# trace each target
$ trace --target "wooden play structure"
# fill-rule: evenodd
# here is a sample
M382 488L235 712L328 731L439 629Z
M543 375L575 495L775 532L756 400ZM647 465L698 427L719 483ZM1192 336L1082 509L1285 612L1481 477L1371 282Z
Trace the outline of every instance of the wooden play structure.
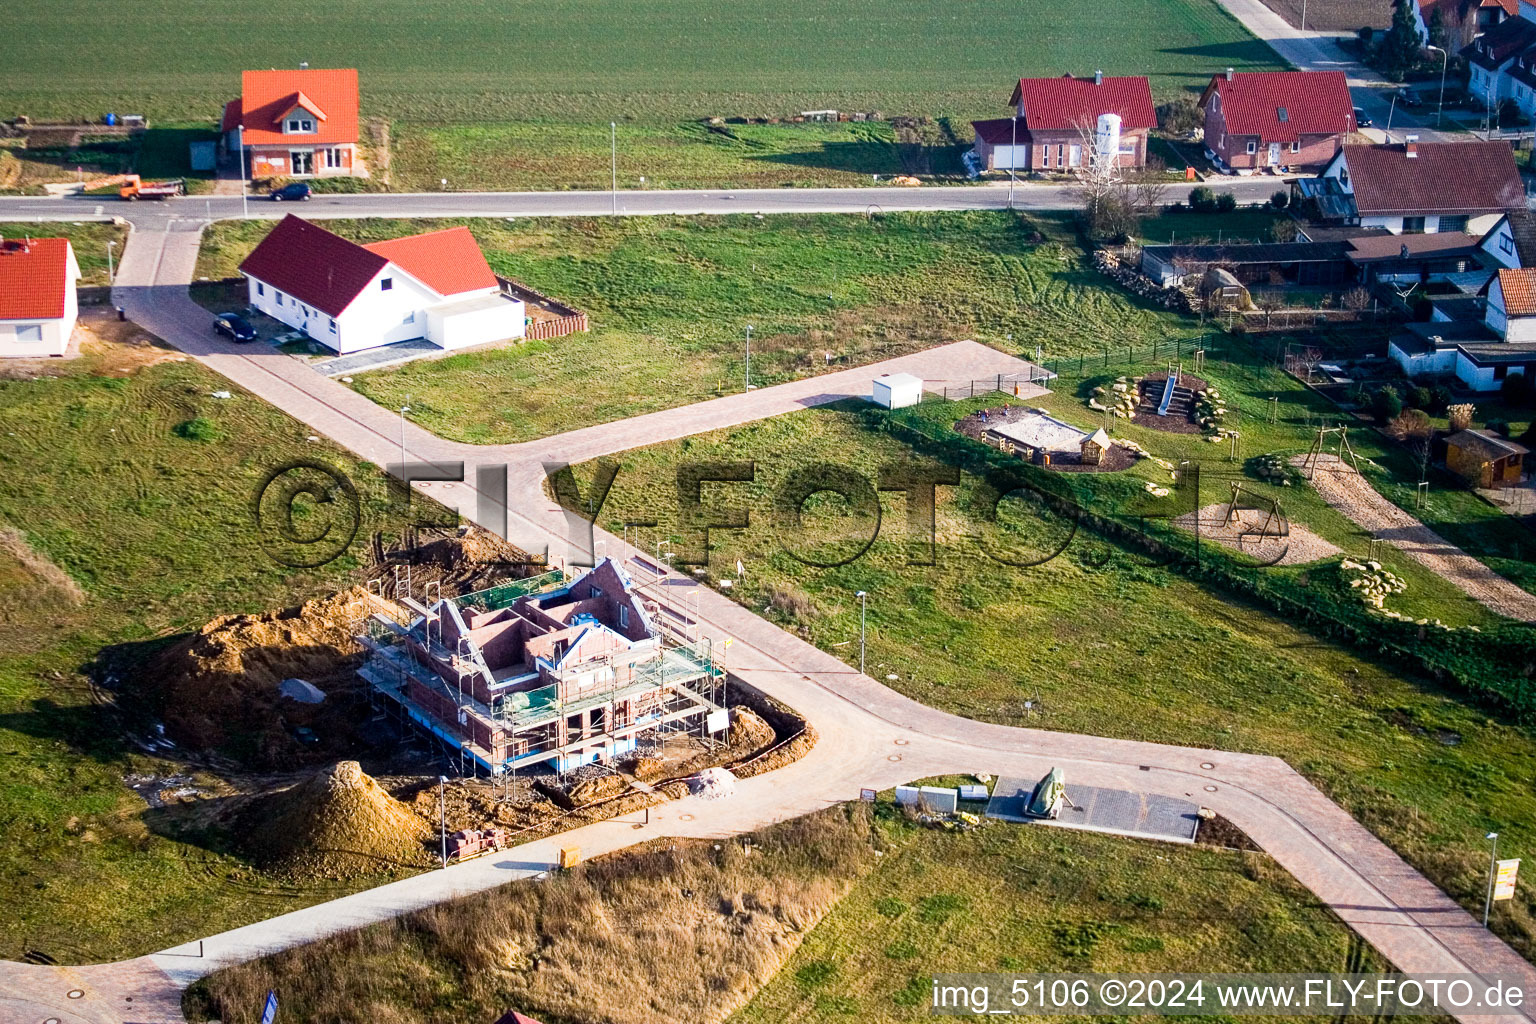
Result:
M1348 441L1348 426L1339 425L1331 427L1319 427L1313 442L1302 464L1302 471L1307 479L1315 479L1315 473L1324 451L1326 441L1329 435L1337 434L1338 440L1334 453L1338 462L1342 464L1346 453L1356 473L1360 473L1359 461Z
M1231 498L1223 512L1220 523L1221 529L1230 528L1235 521L1244 527L1237 534L1238 547L1241 551L1245 541L1252 539L1257 545L1271 539L1283 539L1290 536L1289 522L1279 500L1253 494L1245 489L1241 482L1231 481ZM1246 510L1264 513L1264 519L1256 526L1249 526L1244 523L1239 513ZM1243 504L1242 500L1245 495L1255 503Z

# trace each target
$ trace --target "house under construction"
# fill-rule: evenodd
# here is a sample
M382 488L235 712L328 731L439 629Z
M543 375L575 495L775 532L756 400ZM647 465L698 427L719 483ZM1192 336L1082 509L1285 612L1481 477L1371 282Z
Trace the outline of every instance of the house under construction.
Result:
M563 586L557 573L540 581L549 589L536 590L527 581L427 603L406 596L397 602L408 611L409 623L374 613L359 641L369 653L358 674L372 685L379 699L457 751L464 771L496 775L542 764L560 772L634 751L639 740L666 732L718 733L729 725L723 704L724 669L716 663L710 640L689 639L659 625L664 610L639 592L630 577L610 557Z

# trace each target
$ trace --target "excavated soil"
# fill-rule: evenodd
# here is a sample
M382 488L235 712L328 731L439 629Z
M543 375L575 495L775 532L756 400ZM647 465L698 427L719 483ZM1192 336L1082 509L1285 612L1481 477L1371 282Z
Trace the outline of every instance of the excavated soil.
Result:
M254 859L271 868L304 877L335 878L385 871L395 867L416 868L430 865L426 843L433 832L413 810L388 794L353 761L343 761L290 788L250 802L235 820L236 839Z
M463 535L439 536L418 536L414 543L402 548L385 549L377 534L373 540L373 565L367 576L384 580L386 593L390 593L397 577L403 580L408 566L412 592L419 598L426 583L440 584L444 597L469 592L511 579L521 579L548 571L546 566L529 564L530 556L493 533L471 526Z
M299 607L256 615L225 616L211 621L197 633L158 653L130 684L159 711L170 737L184 746L205 751L232 745L248 748L249 760L270 767L286 767L306 749L291 733L299 727L312 728L317 735L332 733L356 713L352 700L362 689L354 674L359 649L352 634L370 606L365 591L355 588ZM280 697L279 686L284 678L302 678L326 692L326 701L311 706Z

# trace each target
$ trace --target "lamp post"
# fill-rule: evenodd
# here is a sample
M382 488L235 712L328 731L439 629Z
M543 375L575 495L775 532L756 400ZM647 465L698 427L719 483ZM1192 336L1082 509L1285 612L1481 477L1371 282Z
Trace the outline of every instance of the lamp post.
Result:
M753 325L747 324L745 330L745 348L744 371L744 393L750 391L750 342L753 329Z
M400 438L401 460L401 476L402 482L409 486L408 473L406 469L407 455L405 432L406 432L406 413L412 410L409 404L410 397L409 393L406 397L406 402L400 409Z
M1017 140L1017 109L1011 119L1011 137L1009 167L1010 171L1008 205L1011 211L1014 207L1014 190L1017 158L1016 154Z
M1485 901L1485 908L1483 918L1483 926L1487 927L1491 907L1497 860L1496 856L1498 832L1490 832L1484 837L1492 843Z
M242 219L249 219L247 194L245 160L243 137L243 123L237 127L237 147L239 154L239 165L241 184L242 212Z
M1399 96L1394 92L1389 109L1389 115L1387 125L1385 131L1387 143L1391 143L1390 135L1391 125L1395 111L1395 105Z
M113 249L117 243L115 240L109 240L106 244L106 250L108 266L109 287L113 284L115 277L113 262Z
M861 674L865 674L866 658L866 629L867 591L859 590L855 596L859 598L861 603L860 622L860 657L859 668Z
M618 211L617 200L616 169L616 122L610 122L611 136L611 180L612 202L612 212L616 215Z
M447 780L445 776L439 775L440 797L440 832L441 854L441 866L446 869L447 856L446 843L445 785Z
M1442 52L1442 73L1437 110L1436 128L1442 125L1444 92L1448 59L1448 53L1445 49L1429 44L1425 49Z

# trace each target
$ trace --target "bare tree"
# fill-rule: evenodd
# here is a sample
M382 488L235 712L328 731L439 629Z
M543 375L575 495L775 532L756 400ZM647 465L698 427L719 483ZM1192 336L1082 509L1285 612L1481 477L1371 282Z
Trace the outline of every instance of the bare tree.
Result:
M1265 313L1265 324L1266 330L1270 325L1272 316L1274 312L1284 308L1285 304L1285 297L1283 292L1277 289L1265 288L1253 293L1254 305Z
M1133 172L1127 176L1128 185L1133 194L1134 206L1139 213L1150 214L1156 211L1164 204L1169 188L1165 165L1161 160L1154 157L1149 159L1146 166Z
M1369 307L1371 300L1371 294L1368 288L1358 286L1347 290L1341 295L1341 303L1345 309L1359 312Z
M1303 376L1307 383L1312 383L1314 373L1322 358L1322 353L1320 349L1311 346L1298 349L1288 349L1286 357L1286 370L1296 376Z
M1427 470L1432 449L1433 426L1427 413L1419 409L1411 408L1404 410L1389 421L1387 429L1390 436L1402 443L1405 449L1415 458L1420 470L1420 480L1427 479Z

